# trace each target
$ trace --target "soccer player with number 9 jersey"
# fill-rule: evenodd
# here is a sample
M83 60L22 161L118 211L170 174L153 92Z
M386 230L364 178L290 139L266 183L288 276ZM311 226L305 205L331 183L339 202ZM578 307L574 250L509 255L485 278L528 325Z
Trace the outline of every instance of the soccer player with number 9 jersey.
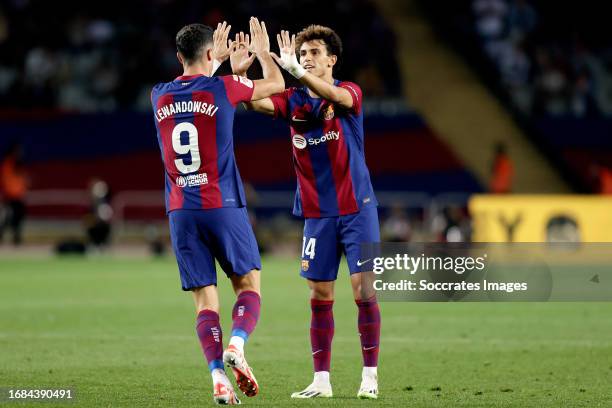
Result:
M192 291L197 313L197 333L212 376L214 401L221 404L240 404L224 371L224 363L232 368L238 387L248 396L255 396L260 388L244 357L244 345L257 323L260 311L260 275L261 263L257 245L247 214L244 190L235 160L233 144L233 121L237 104L267 97L282 90L284 86L282 75L269 53L269 41L264 22L250 18L251 50L262 65L264 79L252 81L236 75L212 77L212 71L237 45L227 41L230 27L223 23L214 31L201 23L184 26L176 35L177 55L184 71L182 75L170 82L157 84L153 89L151 97L158 139L165 171L166 206L169 219L171 239L178 265L183 290ZM223 352L222 332L219 320L219 300L216 285L215 258L230 279L237 297L232 313L233 325L228 348Z

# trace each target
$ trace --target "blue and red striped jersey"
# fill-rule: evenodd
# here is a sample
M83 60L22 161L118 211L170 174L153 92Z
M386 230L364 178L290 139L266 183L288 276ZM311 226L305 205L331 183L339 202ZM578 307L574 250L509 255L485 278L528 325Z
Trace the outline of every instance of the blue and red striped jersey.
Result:
M158 140L165 169L165 199L167 212L177 209L209 209L223 207L244 207L246 203L242 181L235 161L233 141L233 123L236 106L239 102L250 100L254 90L254 83L247 78L235 76L209 77L202 75L180 76L171 82L158 84L152 89L151 98Z
M362 93L359 86L350 82L343 82L336 80L334 85L347 89L353 97L353 107L346 109L320 98L310 96L306 87L286 89L283 93L272 96L275 118L285 118L290 124L293 154L293 162L297 177L297 189L293 211L295 215L311 218L329 217L359 212L361 208L377 205L365 160L362 103Z

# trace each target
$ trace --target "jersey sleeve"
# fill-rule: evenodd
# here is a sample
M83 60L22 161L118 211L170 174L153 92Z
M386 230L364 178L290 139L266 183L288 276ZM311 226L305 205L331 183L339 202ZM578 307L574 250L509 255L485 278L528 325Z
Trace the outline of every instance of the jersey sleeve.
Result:
M274 118L284 118L284 119L288 118L289 112L289 98L292 91L291 87L280 93L272 95L270 98L274 106Z
M247 102L251 100L254 90L254 85L253 81L245 77L234 75L221 76L225 88L228 99L234 107L241 102Z
M347 90L348 90L353 100L353 105L349 110L358 115L361 111L362 103L362 91L360 87L356 84L352 82L343 82L338 86Z
M160 85L161 84L156 84L151 90L150 97L151 105L154 113L155 111L156 113L157 107L156 105L159 92L158 92Z
M156 89L158 85L156 85L151 89L150 96L150 100L154 110L155 110L155 105Z

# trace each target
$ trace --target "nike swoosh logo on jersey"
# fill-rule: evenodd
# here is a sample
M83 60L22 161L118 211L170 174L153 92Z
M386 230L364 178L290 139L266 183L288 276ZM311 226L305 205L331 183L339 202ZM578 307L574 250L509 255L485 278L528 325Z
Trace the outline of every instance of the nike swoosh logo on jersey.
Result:
M358 260L357 262L357 266L361 266L370 261L371 261L371 257L370 259L368 259L362 262L363 261Z
M305 122L309 120L306 119L300 119L295 117L297 116L293 115L292 120L292 121L301 122Z

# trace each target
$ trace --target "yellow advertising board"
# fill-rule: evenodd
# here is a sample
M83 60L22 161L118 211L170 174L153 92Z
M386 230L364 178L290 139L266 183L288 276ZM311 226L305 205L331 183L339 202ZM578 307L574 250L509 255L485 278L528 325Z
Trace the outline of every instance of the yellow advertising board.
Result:
M612 242L612 197L591 195L490 195L481 194L472 196L469 203L469 209L473 219L473 232L472 241L477 242L536 242L559 241Z

